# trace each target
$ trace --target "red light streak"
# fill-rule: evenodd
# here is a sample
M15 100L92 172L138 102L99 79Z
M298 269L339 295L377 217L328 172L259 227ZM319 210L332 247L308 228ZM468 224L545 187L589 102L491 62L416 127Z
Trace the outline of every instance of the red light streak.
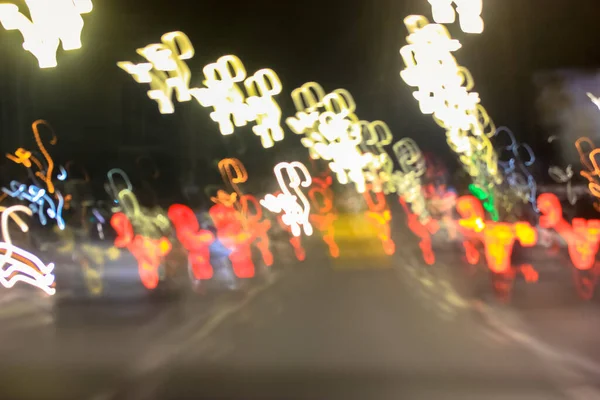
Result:
M240 278L252 278L255 274L255 268L252 260L251 247L252 237L244 228L242 222L243 216L231 205L218 203L210 208L209 213L217 230L217 237L224 246L231 250L229 257L235 274Z
M334 194L330 188L332 184L332 176L327 176L323 178L317 177L313 179L313 185L309 191L308 196L311 202L311 212L309 219L316 229L322 233L323 240L328 246L330 255L334 258L339 258L339 248L335 240L335 230L334 223L337 218L337 214L334 209L333 204Z
M168 216L175 228L177 237L180 242L188 252L188 260L191 266L195 278L199 280L206 280L212 278L214 270L210 262L210 252L209 247L214 241L214 235L208 230L201 229L197 219L194 213L189 207L179 204L173 204L168 211Z
M575 267L580 270L590 270L594 267L599 246L600 236L600 220L586 220L582 218L574 218L571 225L563 218L562 207L558 199L554 194L548 193L543 193L538 198L538 207L543 215L540 218L540 225L544 228L553 228L567 243L569 255Z
M138 263L138 270L142 284L148 289L154 289L158 286L159 280L158 268L164 260L164 258L171 250L171 243L165 236L158 239L154 239L140 235L135 235L132 224L124 213L119 212L114 214L111 218L110 224L117 233L114 243L115 247L123 248L127 248L136 259Z
M404 198L400 196L399 201L403 208L407 216L407 223L409 228L415 235L421 239L419 245L423 255L424 261L429 265L433 265L435 262L435 255L432 248L431 235L437 232L439 228L439 226L436 220L430 218L425 222L421 222L418 215L412 212L408 206Z

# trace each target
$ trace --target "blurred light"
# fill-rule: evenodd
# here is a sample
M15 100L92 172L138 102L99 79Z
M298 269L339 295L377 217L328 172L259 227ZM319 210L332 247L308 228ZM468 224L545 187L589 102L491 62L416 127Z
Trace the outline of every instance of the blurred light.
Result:
M240 213L231 205L221 203L217 203L208 210L217 232L217 237L222 244L231 251L229 256L235 275L239 278L252 278L255 274L255 268L252 259L252 253L251 249L252 235L245 230L242 224L242 218Z
M457 202L457 211L462 217L459 223L465 236L464 246L467 253L467 259L472 263L479 258L475 247L475 241L481 242L484 246L488 268L495 274L509 274L512 269L511 259L514 243L517 239L523 247L533 247L537 241L537 234L534 228L527 222L506 223L488 222L484 221L484 211L478 200L473 196L461 196Z
M436 123L446 130L447 141L452 150L456 152L466 171L479 185L487 185L489 180L497 185L503 181L498 171L497 158L489 138L495 132L495 128L485 109L480 105L479 93L471 92L474 85L473 78L467 69L458 65L452 53L461 47L460 42L451 38L447 29L442 25L430 23L424 16L412 15L403 20L408 31L407 45L401 48L400 52L406 67L400 74L403 80L409 85L417 88L414 97L419 101L420 109L425 114L432 114ZM469 14L467 2L458 6ZM443 8L451 7L448 3L436 2Z
M364 154L359 147L363 141L361 124L355 113L356 105L350 93L344 89L337 89L326 95L322 87L317 82L309 82L292 91L292 98L297 110L296 116L288 118L286 122L295 133L304 135L300 142L308 148L311 159L322 159L328 161L330 169L334 172L339 183L344 184L353 182L358 192L363 194L366 185L365 171L372 159L372 154Z
M64 205L64 199L60 193L56 192L57 204L55 204L53 199L49 196L45 190L33 185L28 186L17 181L13 180L9 184L10 189L4 188L1 189L4 193L13 198L28 201L30 210L36 213L42 225L47 225L47 218L54 219L61 230L65 228L65 223L62 217L62 212Z
M418 215L411 211L405 199L401 196L399 196L399 201L405 211L407 218L407 224L409 228L420 240L419 245L425 262L429 265L433 265L435 262L435 255L432 248L431 235L437 232L439 228L437 221L431 218L424 220Z
M134 233L133 226L127 216L121 212L117 212L111 218L110 224L117 234L114 243L115 246L121 248L127 248L132 255L136 258L141 282L148 289L154 289L158 286L159 280L158 269L171 250L171 243L165 236L158 239L154 239Z
M220 241L233 251L230 256L237 277L244 278L254 277L254 265L251 258L251 243L255 244L261 253L265 265L270 266L273 262L273 256L269 248L268 230L272 227L268 220L261 221L262 215L260 204L254 196L245 194L241 190L237 184L247 182L248 175L244 165L240 160L233 158L226 158L219 162L218 167L224 182L230 191L219 190L216 198L210 198L221 207L213 206L209 212L218 230L217 235ZM250 204L254 209L254 213L250 209Z
M189 207L179 204L174 204L169 207L168 216L175 228L177 237L180 242L188 252L188 261L194 275L197 280L210 279L213 275L213 268L210 262L210 246L215 240L214 235L208 230L201 229L197 219L194 213Z
M252 128L253 132L257 135L261 137L261 142L264 148L268 148L273 147L275 141L281 141L284 137L284 132L281 126L281 109L273 97L281 92L282 86L278 76L272 69L261 69L252 76L246 79L244 83L249 97L246 100L251 113L256 120L257 125Z
M270 249L270 242L268 234L269 230L271 227L271 222L266 219L262 219L262 208L257 198L252 195L245 194L240 197L240 202L242 211L242 215L246 222L247 229L252 233L253 243L259 250L266 266L271 266L273 263L273 255ZM254 208L254 213L250 212L250 205Z
M566 169L563 170L556 166L551 166L548 171L548 173L553 180L557 183L566 183L567 193L567 199L571 205L575 205L578 199L577 194L573 191L572 186L572 182L573 174L572 165L568 165Z
M28 232L28 226L14 214L17 212L22 212L30 216L32 215L32 211L25 206L17 205L2 210L1 223L2 236L3 240L0 244L0 250L5 251L0 256L0 283L7 288L11 288L19 281L23 282L40 289L49 295L54 295L57 291L52 287L55 278L53 274L54 263L45 264L36 256L24 250L13 245L11 239L8 229L8 217L14 218L22 232ZM9 268L4 268L7 263Z
M245 97L243 92L238 85L246 79L246 71L242 62L236 55L227 55L219 58L217 62L206 65L203 70L205 78L203 82L206 88L196 88L189 91L203 107L213 107L214 111L210 115L211 119L219 124L220 131L224 135L231 135L234 131L234 123L236 127L245 126L248 122L254 119L251 115L251 111L245 101Z
M359 149L369 158L365 173L366 180L371 183L371 187L374 192L379 192L383 191L387 194L394 192L396 189L392 179L394 165L392 159L383 146L386 146L392 143L393 137L391 131L385 122L381 121L376 121L370 122L364 121L360 121L362 140L359 145Z
M59 167L60 171L59 175L57 177L58 180L61 181L65 181L67 177L67 172L64 167L61 166Z
M0 4L0 21L6 30L19 30L23 37L23 48L31 53L37 58L40 68L49 68L58 66L56 55L60 41L65 51L73 50L81 48L81 34L84 24L81 14L90 13L93 8L91 0L25 0L31 20L21 13L15 4Z
M581 137L576 140L575 145L579 154L581 163L589 171L581 171L580 174L588 180L588 188L593 196L600 199L600 169L597 157L600 153L600 149L596 148L592 140L586 137ZM594 205L597 209L600 202L596 201Z
M478 34L483 32L484 27L484 23L481 17L482 7L482 0L428 0L432 7L432 11L433 17L436 23L440 23L447 24L455 22L455 12L452 3L456 4L460 20L460 25L463 32L468 33L473 33Z
M378 236L382 243L385 254L389 255L393 255L396 249L395 244L391 237L391 231L390 224L392 217L384 193L380 192L374 192L371 190L367 190L363 195L369 209L365 214L366 216L374 226L376 228ZM373 199L373 194L375 195Z
M150 89L147 93L148 97L158 102L160 114L169 114L174 112L172 97L173 89L176 93L177 101L181 102L190 101L192 89L189 88L191 73L188 66L184 61L192 58L194 54L194 48L186 34L180 31L174 31L162 35L161 43L147 45L146 47L137 49L137 53L149 61L148 63L134 64L128 61L117 62L117 66L133 76L134 80L139 83L150 83Z
M429 218L426 207L425 199L423 195L421 183L421 178L424 174L426 169L425 160L416 142L408 137L400 140L393 145L393 150L401 170L394 173L392 179L396 187L395 191L409 206L413 214L417 215L421 221L427 221Z
M600 109L600 98L595 97L594 95L589 92L586 93L586 94L595 105Z
M274 169L274 172L282 192L276 196L268 194L259 203L273 213L279 213L284 212L281 218L284 224L290 227L293 235L299 237L303 229L305 235L310 236L313 232L313 228L309 220L310 210L310 203L299 187L310 187L312 180L311 176L307 169L302 163L296 161L290 163L284 162L277 164ZM283 177L284 170L287 176L287 180ZM302 178L298 172L301 172Z
M27 168L31 168L32 165L30 160L32 153L22 148L18 148L15 152L14 156L10 154L6 154L6 157L17 164L22 164Z
M507 136L510 143L505 146L504 150L510 152L511 156L508 161L498 161L498 165L503 168L503 172L511 189L515 190L518 196L531 204L535 212L539 211L536 206L537 196L537 183L527 168L531 166L535 163L536 159L532 149L527 143L518 143L512 131L505 127L499 127L493 136L498 137L502 132ZM521 155L526 153L527 160L524 160Z
M114 178L115 175L119 175L125 183L126 187L129 191L133 191L133 187L129 178L127 174L123 170L118 168L115 168L108 171L107 176L110 192L109 194L112 196L113 201L118 202L119 193L121 189L116 185Z
M590 220L586 220L582 218L574 218L571 226L563 217L562 207L556 195L549 193L543 193L538 198L538 206L542 214L540 218L540 227L548 229L554 229L567 243L570 259L578 270L590 270L595 266L596 256L598 252L600 239L600 220L596 219Z
M330 188L332 184L332 179L330 175L325 178L317 177L313 178L313 185L309 191L308 196L311 202L311 209L313 212L309 217L310 222L322 233L324 242L328 245L330 255L334 258L339 257L339 248L335 240L335 230L334 223L337 218L337 214L333 207L333 192Z
M477 200L481 201L485 210L489 213L492 220L497 222L499 219L499 215L495 203L493 192L480 187L474 184L469 184L469 190Z

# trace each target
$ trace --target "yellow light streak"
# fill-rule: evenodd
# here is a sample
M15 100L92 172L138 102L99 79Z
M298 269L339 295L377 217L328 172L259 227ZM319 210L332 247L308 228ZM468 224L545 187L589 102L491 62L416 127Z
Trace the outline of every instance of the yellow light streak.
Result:
M127 61L118 62L117 66L131 75L137 83L149 83L150 89L147 93L148 97L158 103L160 114L169 114L174 112L174 105L172 99L173 90L176 92L177 101L182 102L190 101L192 97L192 91L189 87L191 76L191 72L185 61L191 59L195 53L192 43L185 33L178 31L165 33L161 38L161 43L151 44L136 50L138 54L145 58L149 62L137 64Z
M0 4L0 22L6 30L18 30L23 37L23 48L37 58L40 68L51 68L57 66L57 52L60 42L65 52L81 48L81 34L84 24L81 14L91 13L93 6L91 0L25 0L31 20L21 13L15 4Z
M435 121L446 130L447 141L452 150L456 152L466 171L474 178L485 181L490 178L493 183L498 184L502 182L497 163L497 156L489 139L497 129L485 109L480 103L479 94L472 91L474 84L472 76L466 68L458 65L452 53L461 47L460 41L451 38L446 28L438 24L430 24L424 16L410 15L404 21L409 34L406 45L400 51L406 67L400 74L407 84L418 89L413 95L419 102L421 111L425 114L432 114ZM445 3L448 7L448 2L438 2L441 8ZM463 5L463 10L467 9L469 5ZM485 172L481 174L483 165Z
M210 115L211 119L218 123L220 131L223 135L231 135L234 131L234 126L239 127L247 125L248 122L253 120L249 107L245 102L245 96L238 84L242 82L246 79L246 70L241 60L236 55L227 55L219 58L217 62L206 65L203 69L205 79L202 83L207 87L191 89L191 95L204 107L213 107L213 111Z
M252 76L246 79L244 83L249 97L246 100L251 112L255 117L257 125L252 128L254 133L261 137L261 142L264 148L268 148L273 147L275 141L281 141L284 137L284 132L281 126L281 109L273 97L282 92L282 85L276 73L270 69L261 69Z

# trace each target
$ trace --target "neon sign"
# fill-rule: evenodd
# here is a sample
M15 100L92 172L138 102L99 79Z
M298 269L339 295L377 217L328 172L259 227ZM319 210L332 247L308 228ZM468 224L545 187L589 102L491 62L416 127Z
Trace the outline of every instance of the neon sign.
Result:
M0 242L0 248L3 252L0 256L0 283L6 288L11 288L18 282L23 282L40 289L49 295L53 295L57 292L53 287L55 278L53 274L54 267L54 263L45 264L36 256L24 250L13 245L8 228L8 217L12 218L17 224L22 232L28 232L28 226L15 214L19 211L31 216L33 212L25 206L17 205L2 210L1 220L2 242Z
M297 161L289 163L283 162L275 165L274 172L282 192L276 196L269 194L259 203L273 213L283 213L281 217L284 224L290 227L293 236L298 237L303 231L305 235L311 236L313 232L312 226L309 220L310 210L310 203L299 187L309 187L312 183L312 178L306 167L301 163ZM283 176L284 170L287 176L287 183Z
M5 30L19 30L24 39L23 48L34 55L38 61L40 68L51 68L57 66L56 54L60 42L64 51L68 51L81 48L81 34L84 24L81 15L91 12L93 8L92 0L25 0L31 20L21 13L15 4L0 4L0 20Z

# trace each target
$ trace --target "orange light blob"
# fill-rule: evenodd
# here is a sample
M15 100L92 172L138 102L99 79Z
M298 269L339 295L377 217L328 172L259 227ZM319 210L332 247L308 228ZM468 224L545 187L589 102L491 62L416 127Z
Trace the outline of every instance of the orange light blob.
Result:
M188 252L188 261L194 275L197 280L206 280L212 278L214 271L210 261L210 246L215 240L214 235L208 230L201 229L195 214L189 207L179 204L175 204L169 207L168 216L175 228L177 237L180 242Z

